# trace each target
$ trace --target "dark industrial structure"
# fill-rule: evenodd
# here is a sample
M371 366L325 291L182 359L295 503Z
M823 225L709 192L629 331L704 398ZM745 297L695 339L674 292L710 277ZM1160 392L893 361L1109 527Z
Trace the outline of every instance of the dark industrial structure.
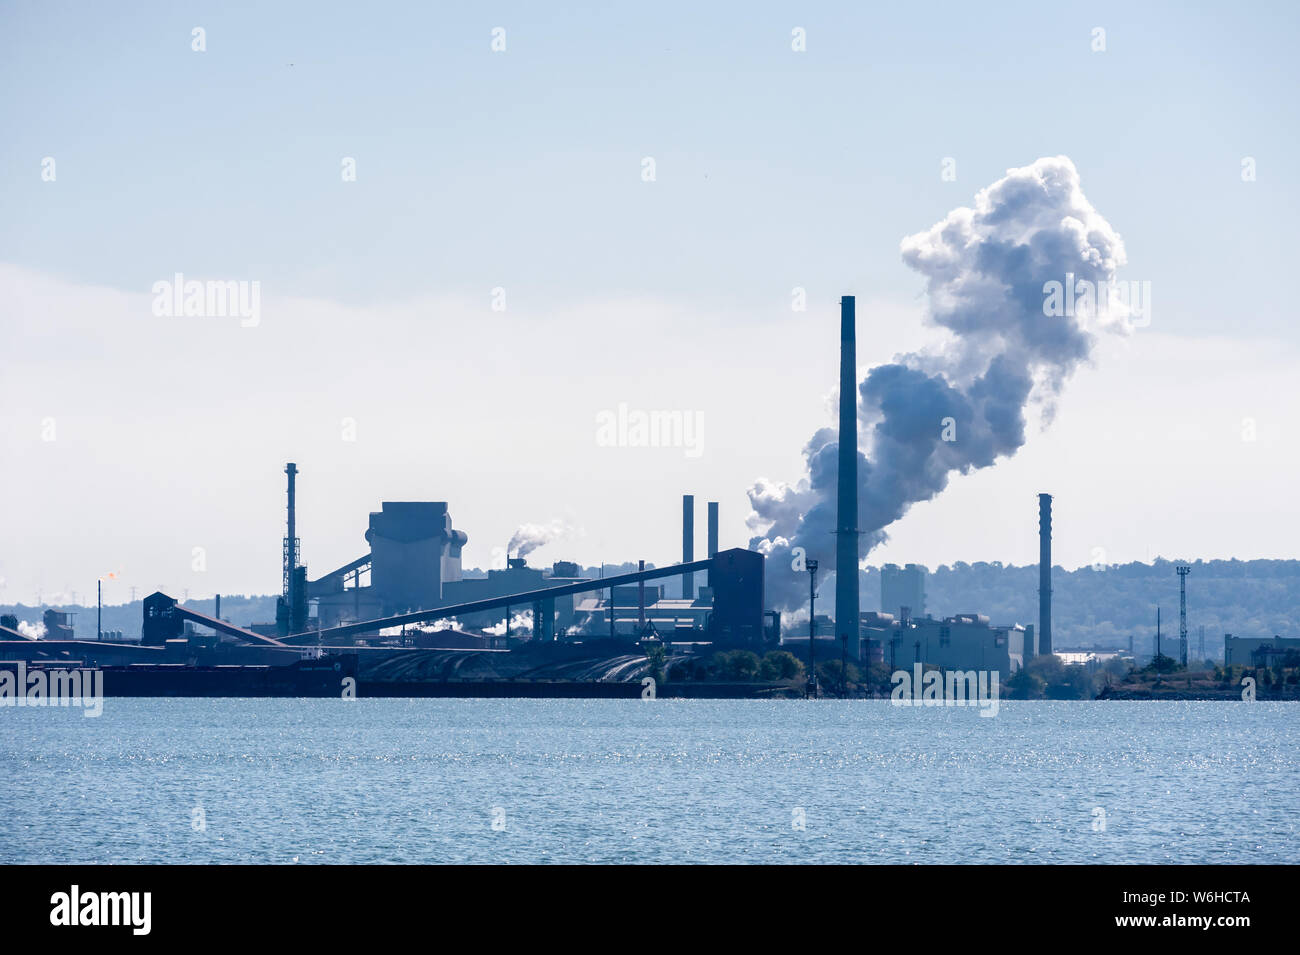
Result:
M1039 493L1039 532L1040 544L1039 567L1039 619L1037 652L1044 655L1052 654L1051 617L1051 545L1052 495L1045 493Z
M285 472L287 476L287 534L283 542L283 566L282 595L277 605L276 628L280 635L301 631L306 626L307 608L306 568L301 565L300 554L301 546L296 529L296 463L286 463Z
M842 645L852 644L857 649L860 605L858 583L859 558L857 444L857 392L855 314L855 296L844 296L841 300L841 343L838 460L836 567L836 601L835 606L837 633Z
M296 464L287 464L287 535L284 541L284 591L277 603L277 622L241 627L183 606L165 593L152 593L143 602L142 644L131 650L102 646L94 658L123 665L237 668L297 665L300 660L360 653L362 674L405 669L382 654L396 654L412 661L406 669L426 673L426 660L442 660L454 671L462 666L488 674L528 672L539 662L565 671L569 659L581 672L604 673L628 680L646 665L645 642L662 644L678 662L702 647L744 647L762 651L772 639L764 629L764 555L743 549L718 550L718 502L708 502L709 558L654 568L614 576L584 577L576 563L556 560L548 573L517 557L479 577L463 577L460 555L468 535L453 528L446 502L384 502L370 517L366 538L370 552L309 583L297 535ZM693 495L683 497L683 557L693 557ZM654 581L681 579L682 597L668 597ZM233 689L263 678L247 673L229 681ZM579 615L574 598L584 594L598 595ZM517 664L497 655L504 651L524 653ZM532 614L525 621L512 630L513 616ZM464 654L486 654L473 667ZM696 574L707 574L707 585L696 587ZM61 645L57 652L68 658L75 652ZM583 645L602 648L594 659ZM462 655L429 658L428 653Z
M396 627L406 627L454 618L458 620L480 613L545 604L572 595L635 584L641 589L648 581L703 571L707 572L713 600L705 631L713 644L759 647L763 644L764 555L738 548L718 552L713 558L610 577L580 580L558 584L552 579L549 586L461 603L456 603L303 633L286 638L287 643L329 645L333 642ZM515 571L529 570L520 562Z
M445 601L445 587L462 580L461 553L468 539L465 532L454 529L446 502L383 502L380 511L371 513L365 537L370 552L307 584L307 596L316 602L319 626L324 627L439 605ZM361 575L368 572L369 585L361 586Z
M1186 668L1188 661L1188 639L1186 617L1186 578L1191 568L1187 565L1178 565L1175 570L1179 577L1180 587L1180 663Z
M244 642L274 647L284 647L280 640L256 632L235 626L214 617L180 606L174 598L160 592L156 592L144 598L141 646L165 646L169 640L184 639L186 620L195 623Z
M712 557L719 551L719 502L708 502L707 507L707 556Z
M683 495L682 541L682 564L686 565L694 561L694 495ZM694 578L692 573L683 573L681 579L682 599L692 599L694 595Z

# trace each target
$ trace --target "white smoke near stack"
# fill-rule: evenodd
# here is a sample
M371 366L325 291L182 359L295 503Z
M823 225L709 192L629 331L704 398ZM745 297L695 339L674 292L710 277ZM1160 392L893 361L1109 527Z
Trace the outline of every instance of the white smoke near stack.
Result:
M18 622L17 631L24 636L36 640L43 639L46 635L46 628L43 622L30 623L24 620Z
M926 231L903 239L902 260L927 278L928 320L947 332L944 343L923 352L896 356L894 362L874 367L860 384L858 487L862 556L888 538L885 529L916 504L943 492L951 475L989 466L1014 453L1025 443L1027 412L1032 404L1045 428L1050 422L1062 387L1079 365L1089 359L1098 331L1128 331L1131 307L1109 299L1117 269L1126 262L1121 237L1084 197L1074 163L1062 155L1016 169L977 194L973 208L960 207ZM821 428L804 447L808 473L793 486L760 478L749 490L751 547L772 558L765 580L769 599L787 613L807 605L808 577L791 571L792 547L801 547L827 571L833 571L838 441L834 428ZM1048 283L1100 290L1105 298L1079 296L1078 306L1067 310L1044 308ZM870 335L870 314L859 314L859 335Z
M510 632L511 636L521 636L525 634L531 634L533 629L533 623L531 611L525 611L511 616ZM503 636L507 633L504 617L500 622L482 629L483 634L491 636Z
M507 548L508 556L512 553L516 557L523 558L538 548L553 541L570 536L573 532L572 526L559 518L544 524L529 523L520 525L511 538Z

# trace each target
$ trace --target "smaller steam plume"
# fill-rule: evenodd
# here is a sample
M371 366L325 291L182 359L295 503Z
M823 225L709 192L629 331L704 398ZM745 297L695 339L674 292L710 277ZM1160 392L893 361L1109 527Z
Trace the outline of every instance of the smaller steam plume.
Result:
M532 611L525 611L511 615L510 630L512 635L532 634L533 626ZM499 622L482 629L482 633L493 636L504 636L506 632L506 623L504 618Z
M527 523L519 526L511 538L507 550L522 559L538 548L551 542L571 535L574 529L562 519L556 519L544 524Z

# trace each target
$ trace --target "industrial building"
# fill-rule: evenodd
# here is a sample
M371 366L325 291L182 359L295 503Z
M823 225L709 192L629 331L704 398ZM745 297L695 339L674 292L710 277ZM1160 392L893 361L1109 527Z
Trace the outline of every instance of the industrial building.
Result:
M542 608L534 640L552 641L546 630L555 604L564 597L634 585L638 593L638 622L645 621L645 585L652 581L689 573L707 572L712 604L698 636L713 645L762 648L765 636L763 607L765 556L742 548L719 551L712 558L604 578L563 581L541 576L541 587L368 620L294 634L275 640L245 631L247 636L270 640L278 645L303 645L336 646L338 641L349 641L396 628L414 627L438 621L467 619L487 611L497 618L515 608ZM193 612L181 607L168 608L158 604L166 624L156 626L158 637L177 627L176 618L193 618ZM510 572L532 576L523 561L516 559ZM174 605L175 601L160 594L156 596ZM212 623L228 627L220 621L204 618ZM146 607L146 628L149 624L149 611Z
M284 542L284 591L276 623L252 625L249 629L266 637L337 630L341 627L418 612L497 601L491 608L457 611L456 622L459 627L491 628L506 620L507 636L549 641L571 634L597 633L627 637L691 630L697 638L712 627L714 589L699 584L700 571L680 572L682 599L669 599L661 586L619 587L607 595L593 578L581 576L577 563L556 561L548 572L517 557L509 559L505 568L489 570L485 576L465 577L461 558L468 534L454 528L446 502L383 502L380 511L371 513L365 537L369 552L310 582L300 561L295 502L297 466L289 462L284 470L287 476L288 532ZM694 557L694 495L683 495L683 565L697 564ZM707 547L710 560L718 555L718 502L707 502ZM510 633L511 616L520 613L531 614L531 626L522 633ZM562 594L523 598L516 603L503 602L503 598L557 588L570 588ZM761 605L756 608L761 631Z
M926 610L926 595L925 584L928 571L924 566L908 562L903 568L891 563L881 566L881 599L880 608L882 612L902 616L922 617Z
M1224 641L1225 666L1241 665L1250 668L1273 667L1283 665L1289 654L1300 655L1300 638L1286 638L1278 636L1255 638L1236 637L1230 634L1225 634Z
M32 637L23 633L18 629L20 624L16 616L10 614L0 615L0 641L13 641L32 640Z
M191 625L205 626L230 639L279 647L383 640L395 634L401 644L456 641L461 646L496 644L462 630L427 630L426 623L493 631L505 619L505 639L553 642L593 635L633 640L670 636L692 642L762 647L764 640L764 556L747 550L718 550L718 502L708 502L708 558L694 560L694 496L683 496L683 561L667 568L649 568L607 579L583 576L577 563L557 560L548 572L517 557L481 576L465 577L461 552L469 537L453 525L446 502L386 502L370 516L365 538L370 550L318 579L308 581L297 534L296 493L297 465L286 464L287 533L283 542L283 593L278 601L276 622L239 628L183 608L163 593L145 600L145 646L159 646L182 639ZM669 598L654 581L678 576L682 598ZM512 632L512 618L519 613L531 616L528 625Z
M528 567L524 558L509 558L505 569L488 570L486 577L459 579L445 583L442 599L426 606L460 605L582 582L590 579L579 576L579 567L572 562L562 561L554 563L549 574L539 568ZM507 605L498 610L488 610L457 615L457 622L462 626L483 628L493 626L504 617L508 628L512 613L528 610L532 613L532 638L551 641L574 625L574 595L568 594L524 603L516 607Z
M910 667L917 662L947 669L978 670L997 670L1004 679L1026 664L1036 653L1034 626L993 626L985 614L963 613L940 619L925 617L902 620L886 619L891 615L881 614L875 621L863 622L864 640L878 641L883 650L884 660L891 670Z
M657 586L638 587L624 586L583 599L575 609L575 631L582 634L655 637L667 640L690 640L706 633L713 605L712 592L708 586L700 587L695 596L689 599L664 597L664 588Z
M1035 654L1034 626L993 626L986 615L968 613L937 619L930 617L900 618L888 613L862 612L858 638L844 646L836 636L817 634L815 652L817 661L838 660L842 652L858 665L879 664L891 670L908 669L916 662L946 669L997 670L1004 679L1021 668ZM781 645L804 661L808 660L808 635L782 635Z
M383 502L380 511L370 513L365 539L370 551L306 585L306 600L315 604L317 625L322 628L409 611L434 607L448 601L445 597L446 587L462 582L461 551L468 539L465 532L454 529L446 502ZM361 585L361 574L368 574L368 585Z
M1084 666L1090 673L1094 672L1115 661L1124 661L1131 665L1135 662L1131 652L1123 650L1077 649L1061 649L1054 650L1054 654L1064 665L1075 665Z
M65 612L49 608L44 611L43 618L44 631L42 639L49 641L75 641L75 612ZM0 616L0 641L21 640L36 640L36 637L19 631L19 622L16 616L9 614Z
M825 622L818 623L815 651L816 661L839 660L842 653L859 665L885 665L889 670L908 669L917 662L947 669L997 670L1004 679L1018 670L1036 654L1034 626L993 626L985 614L965 613L939 619L928 617L897 617L891 613L861 612L858 638L844 644ZM780 645L806 662L809 657L809 639L806 633L782 635Z

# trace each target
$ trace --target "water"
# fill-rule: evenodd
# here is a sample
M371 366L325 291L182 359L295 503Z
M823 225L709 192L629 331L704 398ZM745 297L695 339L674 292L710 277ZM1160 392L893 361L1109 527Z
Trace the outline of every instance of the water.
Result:
M903 708L867 701L328 700L108 699L102 718L88 719L77 709L0 709L0 819L0 862L104 863L782 862L1135 863L1296 862L1300 706L1276 703L1006 702L994 719L970 709Z

